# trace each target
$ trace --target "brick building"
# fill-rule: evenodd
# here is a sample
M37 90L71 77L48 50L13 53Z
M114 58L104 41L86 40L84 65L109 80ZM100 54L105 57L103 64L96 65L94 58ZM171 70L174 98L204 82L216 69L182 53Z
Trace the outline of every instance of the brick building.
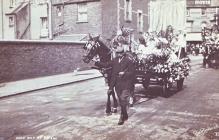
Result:
M143 31L147 31L149 26L148 23L148 16L147 18L149 0L53 0L52 3L52 20L53 26L52 24L53 34L55 39L71 39L80 40L89 33L94 34L101 34L104 38L108 39L112 37L122 26L130 28L134 30L134 37L137 38Z
M219 24L219 1L217 0L187 0L187 40L190 41L202 41L201 32L203 26L211 26L214 24Z

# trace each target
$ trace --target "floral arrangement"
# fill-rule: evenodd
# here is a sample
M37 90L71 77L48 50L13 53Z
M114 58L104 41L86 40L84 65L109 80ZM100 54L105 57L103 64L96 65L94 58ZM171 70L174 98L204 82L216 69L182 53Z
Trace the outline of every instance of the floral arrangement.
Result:
M156 74L161 75L168 77L169 82L173 82L186 77L189 75L190 67L190 59L187 57L182 59L178 59L173 61L170 59L171 55L171 50L165 49L161 50L161 53L157 54L152 54L148 55L141 59L141 67L142 67L146 70Z

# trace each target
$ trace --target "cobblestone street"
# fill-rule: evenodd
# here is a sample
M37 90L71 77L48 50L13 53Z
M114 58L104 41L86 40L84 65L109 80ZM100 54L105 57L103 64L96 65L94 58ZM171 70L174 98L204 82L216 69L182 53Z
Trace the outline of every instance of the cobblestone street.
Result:
M190 76L186 80L182 91L175 93L175 89L171 89L174 94L167 98L161 97L161 88L152 86L146 91L141 85L136 85L135 95L137 100L134 106L128 110L130 116L128 121L122 126L118 126L119 112L110 116L105 115L106 92L107 88L104 84L104 79L100 78L69 85L44 90L2 99L0 105L0 135L3 140L10 140L26 138L30 137L35 138L46 138L62 140L81 140L113 140L117 139L134 140L140 140L144 139L159 140L168 139L172 140L179 139L218 139L219 127L219 114L218 110L219 90L218 83L219 71L214 69L208 69L200 68L200 65L196 65L192 69Z

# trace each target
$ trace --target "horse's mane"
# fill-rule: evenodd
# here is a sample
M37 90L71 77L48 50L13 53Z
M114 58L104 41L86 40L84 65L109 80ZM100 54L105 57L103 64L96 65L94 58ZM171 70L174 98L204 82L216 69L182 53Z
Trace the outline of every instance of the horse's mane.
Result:
M99 43L100 47L99 51L99 55L102 61L109 61L111 58L111 54L112 52L110 46L109 48L110 44L109 41L106 40L101 37L98 37L93 39L95 40Z
M101 46L103 46L109 50L111 50L110 47L107 47L111 45L110 44L108 41L101 37L99 37L98 41Z

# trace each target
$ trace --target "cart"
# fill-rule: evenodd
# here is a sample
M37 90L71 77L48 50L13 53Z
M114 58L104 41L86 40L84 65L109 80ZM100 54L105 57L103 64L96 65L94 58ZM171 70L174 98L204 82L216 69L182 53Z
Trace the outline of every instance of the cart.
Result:
M144 65L148 63L144 63L140 60L137 60L135 64L136 71L135 78L135 83L142 84L145 89L146 89L151 85L157 85L162 87L162 96L167 97L169 94L170 89L175 85L176 85L177 91L178 91L182 90L184 81L184 78L189 74L188 72L190 68L189 61L191 60L188 58L183 58L179 61L181 62L176 64L179 65L174 67L182 66L185 67L186 71L188 69L185 74L183 73L185 76L184 76L181 76L183 71L183 70L178 72L172 67L174 66L168 67L168 62L161 62L161 64L155 64L152 62L154 64L149 64L150 66L146 65ZM158 65L164 65L162 66L166 69L172 69L165 72L165 70L162 72L158 72L154 70L154 66L155 67ZM187 63L184 65L182 64Z
M151 85L158 85L162 87L162 96L166 97L167 95L168 97L169 93L170 90L173 86L176 81L177 91L178 91L182 90L184 81L184 78L181 78L178 80L171 82L169 80L170 77L169 74L160 74L153 72L148 71L141 68L141 67L137 67L139 68L136 68L135 83L142 84L142 86L146 89Z

